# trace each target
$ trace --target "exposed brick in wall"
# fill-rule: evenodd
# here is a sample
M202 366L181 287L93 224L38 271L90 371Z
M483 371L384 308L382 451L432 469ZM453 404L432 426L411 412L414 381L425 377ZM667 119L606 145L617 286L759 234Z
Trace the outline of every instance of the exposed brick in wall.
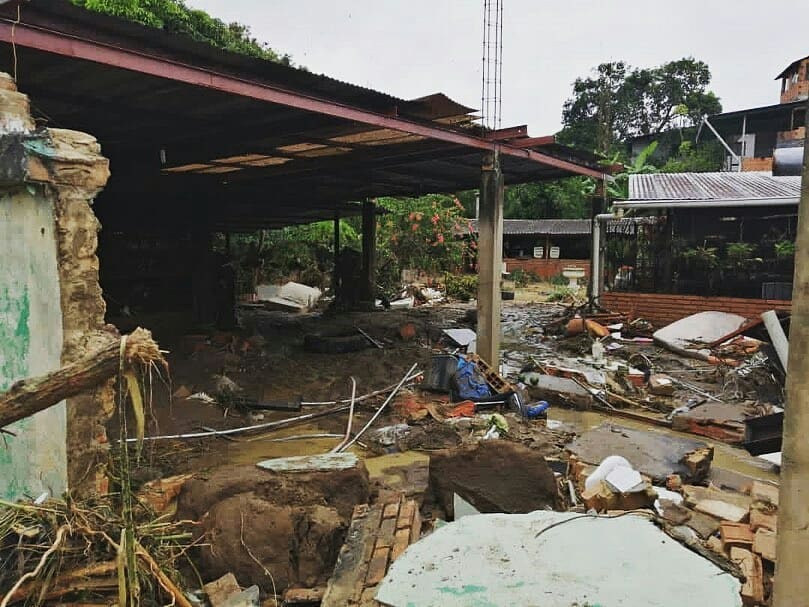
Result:
M99 283L99 261L96 254L99 223L91 208L93 199L106 183L109 176L108 162L100 153L100 146L92 136L73 131L51 128L50 133L56 153L47 163L51 190L55 202L57 237L57 251L60 279L64 339L62 360L66 363L109 342L109 331L114 330L104 325L105 305ZM111 381L91 392L69 399L67 405L68 484L72 493L106 492L108 483L105 467L108 446L105 425L112 413L114 404L113 382Z
M742 159L742 171L772 171L773 165L773 157L747 157Z
M805 99L809 96L809 81L799 81L799 82L787 88L781 96L781 103L788 103Z
M546 280L562 274L565 267L572 267L583 268L586 274L586 278L589 278L590 272L590 260L543 259L522 259L506 258L504 260L508 272L512 272L518 268L536 275L541 278Z
M663 326L686 316L703 311L719 311L737 314L751 319L768 310L791 311L791 302L782 300L747 299L724 297L707 297L687 295L653 294L625 292L608 292L601 295L601 306L609 310L626 313L649 320L657 326Z
M415 543L420 538L421 520L418 503L402 496L390 501L384 501L371 506L364 504L355 507L345 543L341 549L333 574L329 581L320 607L380 607L381 603L374 600L377 589L392 564L410 544Z

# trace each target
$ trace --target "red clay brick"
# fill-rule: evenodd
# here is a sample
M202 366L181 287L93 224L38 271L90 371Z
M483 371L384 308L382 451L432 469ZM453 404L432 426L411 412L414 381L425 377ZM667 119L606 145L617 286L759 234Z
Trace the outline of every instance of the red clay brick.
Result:
M398 502L395 503L387 504L384 509L383 514L383 518L387 519L388 518L394 518L398 515L400 503Z
M410 500L403 505L397 524L397 528L401 529L402 528L411 526L416 509L416 505L414 501Z
M393 545L395 530L396 532L396 519L390 518L392 519L383 519L379 529L379 531L376 542L376 547L389 547Z
M365 586L372 586L381 582L387 571L388 559L390 552L389 548L377 548L374 552L368 567L368 570L365 581Z
M396 533L395 541L394 542L391 553L391 559L392 561L398 558L403 553L410 543L411 535L411 529L407 528L405 529L399 529Z

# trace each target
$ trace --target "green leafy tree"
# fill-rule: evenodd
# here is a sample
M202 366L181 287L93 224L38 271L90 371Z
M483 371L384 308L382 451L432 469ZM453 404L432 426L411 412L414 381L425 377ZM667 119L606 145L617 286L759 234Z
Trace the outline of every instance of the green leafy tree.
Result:
M286 54L281 54L253 37L248 26L237 23L227 24L203 11L189 8L183 0L70 0L75 4L92 11L106 14L185 36L221 49L288 65L292 64L291 57Z
M724 150L719 142L711 140L696 145L689 141L683 141L675 154L670 157L659 170L664 173L695 172L711 172L718 171L722 168L724 161Z
M631 137L643 135L656 135L672 127L675 123L694 124L705 114L721 112L720 100L708 88L711 78L710 70L706 64L693 58L684 58L653 68L632 69L623 61L600 64L594 71L593 77L576 79L573 86L573 96L564 103L563 114L564 129L558 134L561 142L604 154L610 154L620 151L620 143Z
M504 216L511 219L564 218L585 218L590 216L590 197L594 188L592 180L584 177L575 177L562 180L538 183L531 183L508 186L505 191Z

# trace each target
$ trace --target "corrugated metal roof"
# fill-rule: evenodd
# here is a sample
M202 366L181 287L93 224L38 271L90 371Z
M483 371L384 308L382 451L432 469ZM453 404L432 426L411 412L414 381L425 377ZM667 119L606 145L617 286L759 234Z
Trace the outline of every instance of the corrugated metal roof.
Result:
M656 200L703 200L707 201L716 200L791 198L800 196L801 177L797 176L776 177L764 172L722 172L718 173L683 173L631 175L629 186L629 201Z
M506 219L504 222L504 235L589 235L591 232L591 221L587 219ZM474 232L478 231L476 219L471 221Z

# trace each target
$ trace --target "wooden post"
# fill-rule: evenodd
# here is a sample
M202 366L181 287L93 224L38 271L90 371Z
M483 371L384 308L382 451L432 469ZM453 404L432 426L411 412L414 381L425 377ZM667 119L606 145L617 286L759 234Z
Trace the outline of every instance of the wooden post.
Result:
M376 260L376 220L375 203L370 200L363 201L362 214L362 255L363 267L361 291L363 303L369 305L373 310L375 298Z
M504 184L497 154L487 154L482 165L480 196L480 211L478 223L479 239L478 245L479 277L477 308L477 352L492 368L497 369L499 365L499 349L501 337L501 285L503 258L503 218Z
M806 572L806 566L809 561L809 439L809 328L809 110L806 114L807 130L804 151L804 162L797 232L789 345L789 359L787 379L787 402L785 408L779 500L779 514L776 552L777 559L773 601L773 607L809 607L809 576Z

